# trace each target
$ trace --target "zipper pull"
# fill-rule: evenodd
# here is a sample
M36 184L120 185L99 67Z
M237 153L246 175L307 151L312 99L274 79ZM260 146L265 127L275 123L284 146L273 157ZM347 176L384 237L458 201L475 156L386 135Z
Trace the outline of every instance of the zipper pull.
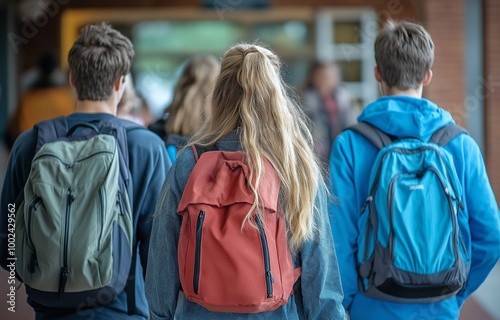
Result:
M67 267L62 267L61 270L59 282L58 297L64 292L65 287L68 277L68 272Z
M67 192L68 202L69 204L73 203L76 197L73 193L71 188L68 188L68 194Z
M266 275L268 278L269 283L273 283L274 281L274 279L273 279L271 271L267 271L266 274ZM267 294L267 298L272 298L273 296L272 292L271 292Z
M36 254L35 252L32 252L30 261L29 265L29 269L30 273L34 273L35 272L35 268L37 263L37 259Z
M364 203L361 209L361 213L363 213L365 210L368 204L373 201L373 197L371 195L369 196L368 197Z

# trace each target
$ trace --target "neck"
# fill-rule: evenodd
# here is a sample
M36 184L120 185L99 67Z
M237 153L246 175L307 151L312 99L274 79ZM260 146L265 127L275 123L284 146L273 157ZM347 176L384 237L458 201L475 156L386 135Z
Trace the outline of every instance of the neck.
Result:
M381 91L382 95L387 96L395 96L399 95L408 96L416 98L422 98L422 86L419 86L419 88L413 88L405 90L401 90L395 87L389 87L385 85L385 83L381 85Z
M113 98L105 101L81 100L78 100L77 103L76 112L81 113L107 113L116 116L117 110L116 104L112 103Z

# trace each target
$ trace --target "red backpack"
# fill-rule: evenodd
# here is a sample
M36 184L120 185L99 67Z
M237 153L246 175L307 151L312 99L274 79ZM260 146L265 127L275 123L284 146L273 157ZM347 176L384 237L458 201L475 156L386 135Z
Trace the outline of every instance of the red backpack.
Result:
M291 255L287 242L285 215L279 213L278 201L280 186L280 179L271 164L265 159L263 173L259 188L262 199L263 214L253 214L252 219L257 228L246 222L242 229L243 222L254 201L254 197L247 187L246 182L251 176L243 152L208 151L201 154L193 147L194 154L197 162L188 180L177 211L183 218L179 241L178 252L179 270L182 287L187 299L215 312L255 313L274 310L287 303L290 296L293 292L293 286L300 274L300 268L294 269Z

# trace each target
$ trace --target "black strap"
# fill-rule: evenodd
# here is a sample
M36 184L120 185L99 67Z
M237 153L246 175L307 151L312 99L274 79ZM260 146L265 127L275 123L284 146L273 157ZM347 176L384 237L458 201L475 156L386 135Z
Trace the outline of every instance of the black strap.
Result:
M128 315L133 315L137 313L136 302L135 289L136 267L137 262L137 258L138 252L137 254L138 247L136 239L135 232L134 233L133 239L134 243L133 246L131 266L129 276L125 289L126 294L127 298L127 311Z
M393 142L393 138L387 134L376 127L368 123L364 122L359 123L354 125L346 129L351 130L356 132L360 134L370 141L373 145L379 149L381 149L389 145Z
M68 129L68 125L66 117L58 117L53 119L40 122L35 124L34 128L37 133L37 141L36 152L40 151L39 150L44 144L55 141L60 137L66 136Z
M192 145L193 151L195 157L196 163L198 160L204 152L213 151L218 151L219 149L215 144L211 146L206 146L204 147L196 145Z
M431 142L439 145L442 147L446 146L449 142L459 135L462 134L469 134L467 130L462 127L455 124L449 124L434 132L429 142Z
M97 133L99 133L99 129L96 126L89 122L79 122L72 126L67 132L66 136L70 136L74 133L77 128L81 127L85 127L89 128L93 130Z

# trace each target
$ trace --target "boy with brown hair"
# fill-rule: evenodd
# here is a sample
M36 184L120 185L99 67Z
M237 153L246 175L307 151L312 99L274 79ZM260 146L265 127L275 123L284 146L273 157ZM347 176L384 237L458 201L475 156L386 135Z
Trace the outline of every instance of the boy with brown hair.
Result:
M26 284L29 304L35 309L37 319L149 319L149 311L144 292L144 283L152 216L160 190L170 165L163 143L156 135L128 121L116 118L117 106L123 93L125 77L129 73L134 53L130 40L105 23L85 26L69 53L70 83L76 90L78 98L76 113L39 124L21 135L15 142L10 158L1 197L0 242L2 267L6 268L10 255L7 238L11 209L16 207L16 241L17 273ZM35 237L29 249L33 250L29 267L23 268L25 257L17 251L27 248L19 231L25 226L18 223L28 210L24 202L28 191L35 191L35 200L31 217L36 222L28 223L28 238ZM45 147L57 151L56 145L67 152L60 155L68 158L75 157L76 161L68 163L53 156L35 166L34 156ZM57 179L76 176L64 182L71 186L57 203L50 203L49 199L59 199ZM94 152L91 157L74 155L67 151L74 149L83 152L82 145ZM93 150L92 143L103 148L113 147L112 152ZM94 187L100 178L112 182L105 186ZM92 284L83 296L80 292L87 282ZM75 175L86 170L97 175ZM55 128L55 138L47 134L51 128ZM84 229L91 215L90 228ZM60 243L64 243L61 255L58 248ZM44 168L53 168L53 172L44 172ZM53 250L53 256L41 254ZM49 136L53 141L39 141ZM102 167L114 169L103 173ZM50 207L67 209L50 211ZM87 253L90 258L78 259ZM101 213L95 213L100 204ZM117 265L116 261L122 261L124 265ZM44 235L47 241L39 241ZM46 183L46 188L37 187ZM110 189L115 193L106 194Z
M483 282L500 257L500 227L498 206L490 184L479 148L475 141L456 126L450 114L422 96L422 89L431 83L434 45L429 34L421 25L408 22L390 23L378 33L375 43L375 78L379 83L382 97L369 104L357 119L375 133L370 136L353 128L342 133L335 141L330 160L331 191L339 200L328 205L344 290L344 306L352 319L458 319L460 309L464 302ZM444 156L442 161L452 164L442 183L455 179L454 191L451 187L429 194L431 183L440 184L433 170L407 171L394 176L384 177L372 170L380 163L380 173L393 169L382 164L395 156L423 163L433 161L420 151L424 149ZM432 142L440 140L433 134L448 126L456 130L443 145ZM455 284L436 282L448 266L457 272L451 274L459 279ZM451 199L437 210L424 210L438 205L437 200L440 196ZM427 287L411 282L415 279L431 279ZM436 268L435 279L424 274L428 268ZM381 214L384 209L390 213L386 222ZM408 261L399 260L408 248ZM407 272L414 266L421 267L420 272ZM441 259L447 251L454 252L448 259ZM410 149L412 145L424 145L423 149ZM375 183L379 180L392 181L385 185ZM392 194L380 194L381 189L392 191ZM427 216L432 218L423 222L420 216ZM423 157L404 158L422 153ZM436 250L435 256L428 254L432 250ZM412 236L419 239L411 244ZM405 196L396 198L399 191ZM440 221L442 225L434 224L433 220ZM429 237L418 238L427 232Z

